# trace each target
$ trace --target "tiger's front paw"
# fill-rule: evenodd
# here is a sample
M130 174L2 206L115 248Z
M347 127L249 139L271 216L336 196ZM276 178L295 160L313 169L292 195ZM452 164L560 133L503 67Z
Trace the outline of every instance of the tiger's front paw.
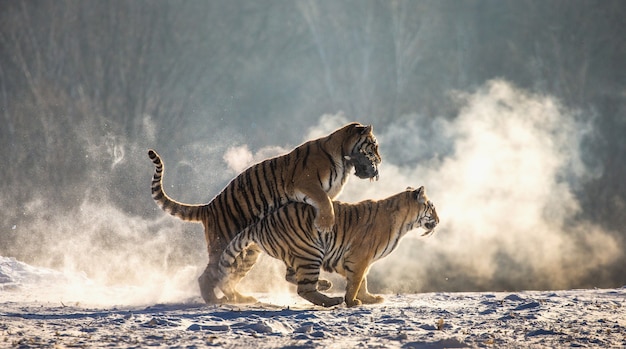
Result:
M347 307L353 307L362 305L362 303L359 299L355 299L351 300L346 299L346 303Z
M384 302L384 298L380 296L376 296L369 294L364 297L359 297L359 299L362 303L363 304L375 304Z
M344 300L343 297L333 297L332 298L328 298L328 300L320 305L326 307L330 307L341 304Z
M316 229L320 232L324 233L328 233L332 232L335 223L335 219L334 215L325 215L319 214L315 219L314 224Z
M251 296L247 296L243 295L238 292L235 292L233 296L229 297L229 301L233 303L238 303L242 304L251 303L255 303L257 302L256 298L255 298Z

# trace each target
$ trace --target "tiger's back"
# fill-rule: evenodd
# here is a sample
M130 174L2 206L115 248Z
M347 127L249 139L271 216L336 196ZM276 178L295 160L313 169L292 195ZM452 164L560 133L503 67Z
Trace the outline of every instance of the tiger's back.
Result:
M348 279L345 301L349 306L356 305L361 302L368 303L382 301L368 293L365 277L372 263L390 254L397 246L400 240L408 231L421 226L428 230L423 235L430 234L438 223L439 219L433 204L426 197L424 187L415 190L411 189L382 200L376 201L369 200L354 204L335 202L336 223L332 234L323 234L316 230L312 222L314 212L309 206L298 203L290 203L264 218L259 223L247 228L238 235L225 250L220 263L221 287L226 295L234 294L235 285L230 278L230 270L235 257L252 243L256 243L260 248L271 256L284 262L294 278L287 280L297 282L299 295L318 305L330 306L342 302L343 298L328 298L316 290L320 269L341 274Z

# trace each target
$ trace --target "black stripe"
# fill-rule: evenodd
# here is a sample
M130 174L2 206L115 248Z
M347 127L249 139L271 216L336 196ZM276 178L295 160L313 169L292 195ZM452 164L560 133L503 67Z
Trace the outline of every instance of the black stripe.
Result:
M313 143L308 143L310 144L304 144L303 147L305 152L304 153L302 161L302 165L301 165L303 169L306 169L309 155L310 155L311 145L312 147ZM316 143L318 142L313 142Z
M323 189L324 188L324 184L322 179L320 175L320 171L318 170L316 174L318 175L316 176L318 181L319 187ZM329 186L330 188L330 184L329 182Z
M228 230L221 233L225 233L224 237L232 238L240 229L241 224L233 211L233 206L229 205L228 198L230 196L228 192L232 191L232 187L228 186L225 191L220 196L218 201L220 205L222 216L222 218L227 226Z
M276 165L277 160L275 158L269 161L268 167L272 170L270 172L271 176L266 180L270 189L271 196L274 198L273 209L279 207L284 203L284 199L285 195L281 189L280 184L278 180L277 169L277 163Z
M224 250L223 254L222 259L224 259L224 255L228 256L229 257L233 260L240 254L240 250L235 250L234 252L232 248ZM231 246L233 246L232 244ZM235 254L236 253L238 254Z
M272 232L279 232L280 230L276 229L276 221L275 216L271 216L271 219L267 220L268 224L264 226L263 233L259 238L263 240L263 245L268 248L268 254L272 254L276 258L284 260L287 253L287 249L283 247L282 241Z
M249 211L244 211L241 206L238 197L235 195L241 191L235 189L233 185L229 191L227 191L231 194L227 197L227 201L230 201L229 207L234 207L234 209L238 214L232 218L239 224L236 224L239 231L249 225L245 223L249 221Z
M220 237L221 238L228 237L226 238L231 239L228 232L232 230L232 228L226 218L225 213L225 209L221 206L224 206L217 196L212 202L211 208L213 219L215 223L216 228L214 232L215 234L214 238Z
M323 148L322 147L321 152L327 156L330 165L329 168L330 169L329 176L329 187L330 187L333 180L339 176L336 166L336 164L333 155L327 151Z
M254 209L249 197L250 193L244 186L245 180L248 174L244 172L236 178L236 187L239 194L243 199L239 201L240 205L245 206L245 212L250 216L258 216L258 213Z
M264 167L261 165L255 167L255 171L253 171L254 177L252 177L253 181L252 185L257 187L257 194L255 198L256 202L260 205L259 211L265 213L269 211L270 206L267 200L268 194L264 191L265 186L264 184L265 174Z
M259 197L258 186L253 184L253 177L256 172L256 167L259 165L255 165L254 168L249 169L241 175L242 179L242 183L243 189L241 189L246 191L245 196L247 200L251 201L249 206L254 207L253 213L254 211L255 216L259 216L260 212L262 212L263 206L257 199Z
M360 148L363 143L363 139L359 138L355 143L352 148L351 151L350 155L351 155L357 152L357 150L360 150Z

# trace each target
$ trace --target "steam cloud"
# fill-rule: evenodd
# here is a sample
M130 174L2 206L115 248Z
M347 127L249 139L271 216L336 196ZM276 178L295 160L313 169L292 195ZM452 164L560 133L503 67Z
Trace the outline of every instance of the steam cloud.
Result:
M581 161L580 144L591 128L575 114L550 97L530 94L504 81L491 81L474 93L457 93L458 115L451 119L408 115L391 125L374 125L383 158L378 183L351 177L339 199L348 202L383 198L412 186L424 185L440 216L441 223L433 237L421 238L414 232L408 234L394 253L374 266L369 275L369 288L375 292L407 292L441 290L545 289L568 288L597 273L621 256L613 237L594 225L577 219L580 207L574 194L576 188L596 173ZM144 186L137 188L136 201L152 209L152 218L131 215L107 202L110 195L93 188L75 208L67 211L51 209L49 200L36 199L26 204L21 213L29 221L14 226L16 255L40 266L52 267L76 278L57 287L55 292L42 293L40 300L72 300L104 304L179 301L198 296L196 280L207 260L201 225L181 222L163 213L151 202L148 185L152 170L144 151L150 144L123 145L123 140L109 139L107 167L114 173L130 163L142 164L131 171ZM266 147L254 153L244 143L224 148L219 163L211 165L211 171L229 168L221 177L230 178L254 162L288 151L280 146ZM268 285L277 285L279 290L290 289L283 280L284 267L265 255L241 286L247 291L268 291ZM303 135L303 140L321 136L352 120L340 114L322 116L318 124ZM166 167L165 181L171 195L181 200L176 188L167 185L176 174L176 160L165 157ZM155 126L148 117L143 120L148 143L153 143ZM76 280L90 280L90 287L79 287ZM206 183L208 179L199 175L206 166L193 174ZM115 188L115 182L105 182L106 188Z
M587 124L577 120L575 113L565 108L552 98L534 95L518 89L503 81L492 81L475 93L456 95L461 105L458 117L451 121L435 120L432 124L421 127L432 134L419 133L420 124L411 125L410 130L418 137L404 137L395 133L401 128L390 127L388 132L379 136L383 155L397 151L385 145L405 143L404 153L416 153L415 162L399 166L388 163L381 167L380 185L370 186L353 182L345 194L351 199L386 195L401 190L401 185L424 186L438 210L441 221L437 234L426 240L408 239L396 253L376 266L370 275L374 288L395 292L399 291L501 289L541 289L568 288L595 273L601 273L603 268L618 258L621 254L613 237L594 225L575 220L580 208L573 191L595 172L586 168L581 160L580 143L590 130ZM431 149L431 158L424 149Z

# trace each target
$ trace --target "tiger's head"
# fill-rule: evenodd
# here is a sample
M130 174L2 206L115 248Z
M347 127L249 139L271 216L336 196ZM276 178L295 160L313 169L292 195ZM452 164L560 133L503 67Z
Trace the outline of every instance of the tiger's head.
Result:
M349 155L343 155L348 164L354 166L355 170L355 175L363 179L369 178L378 180L379 176L378 167L382 160L378 150L378 144L376 138L373 133L373 128L371 125L365 126L358 123L354 123L346 126L351 134L349 148Z
M415 217L415 220L409 223L411 225L411 229L415 227L421 227L426 230L421 236L427 236L432 234L439 221L438 215L434 205L428 198L425 193L425 189L422 185L420 188L416 189L409 187L407 189L410 199L418 204L417 207L418 211Z

